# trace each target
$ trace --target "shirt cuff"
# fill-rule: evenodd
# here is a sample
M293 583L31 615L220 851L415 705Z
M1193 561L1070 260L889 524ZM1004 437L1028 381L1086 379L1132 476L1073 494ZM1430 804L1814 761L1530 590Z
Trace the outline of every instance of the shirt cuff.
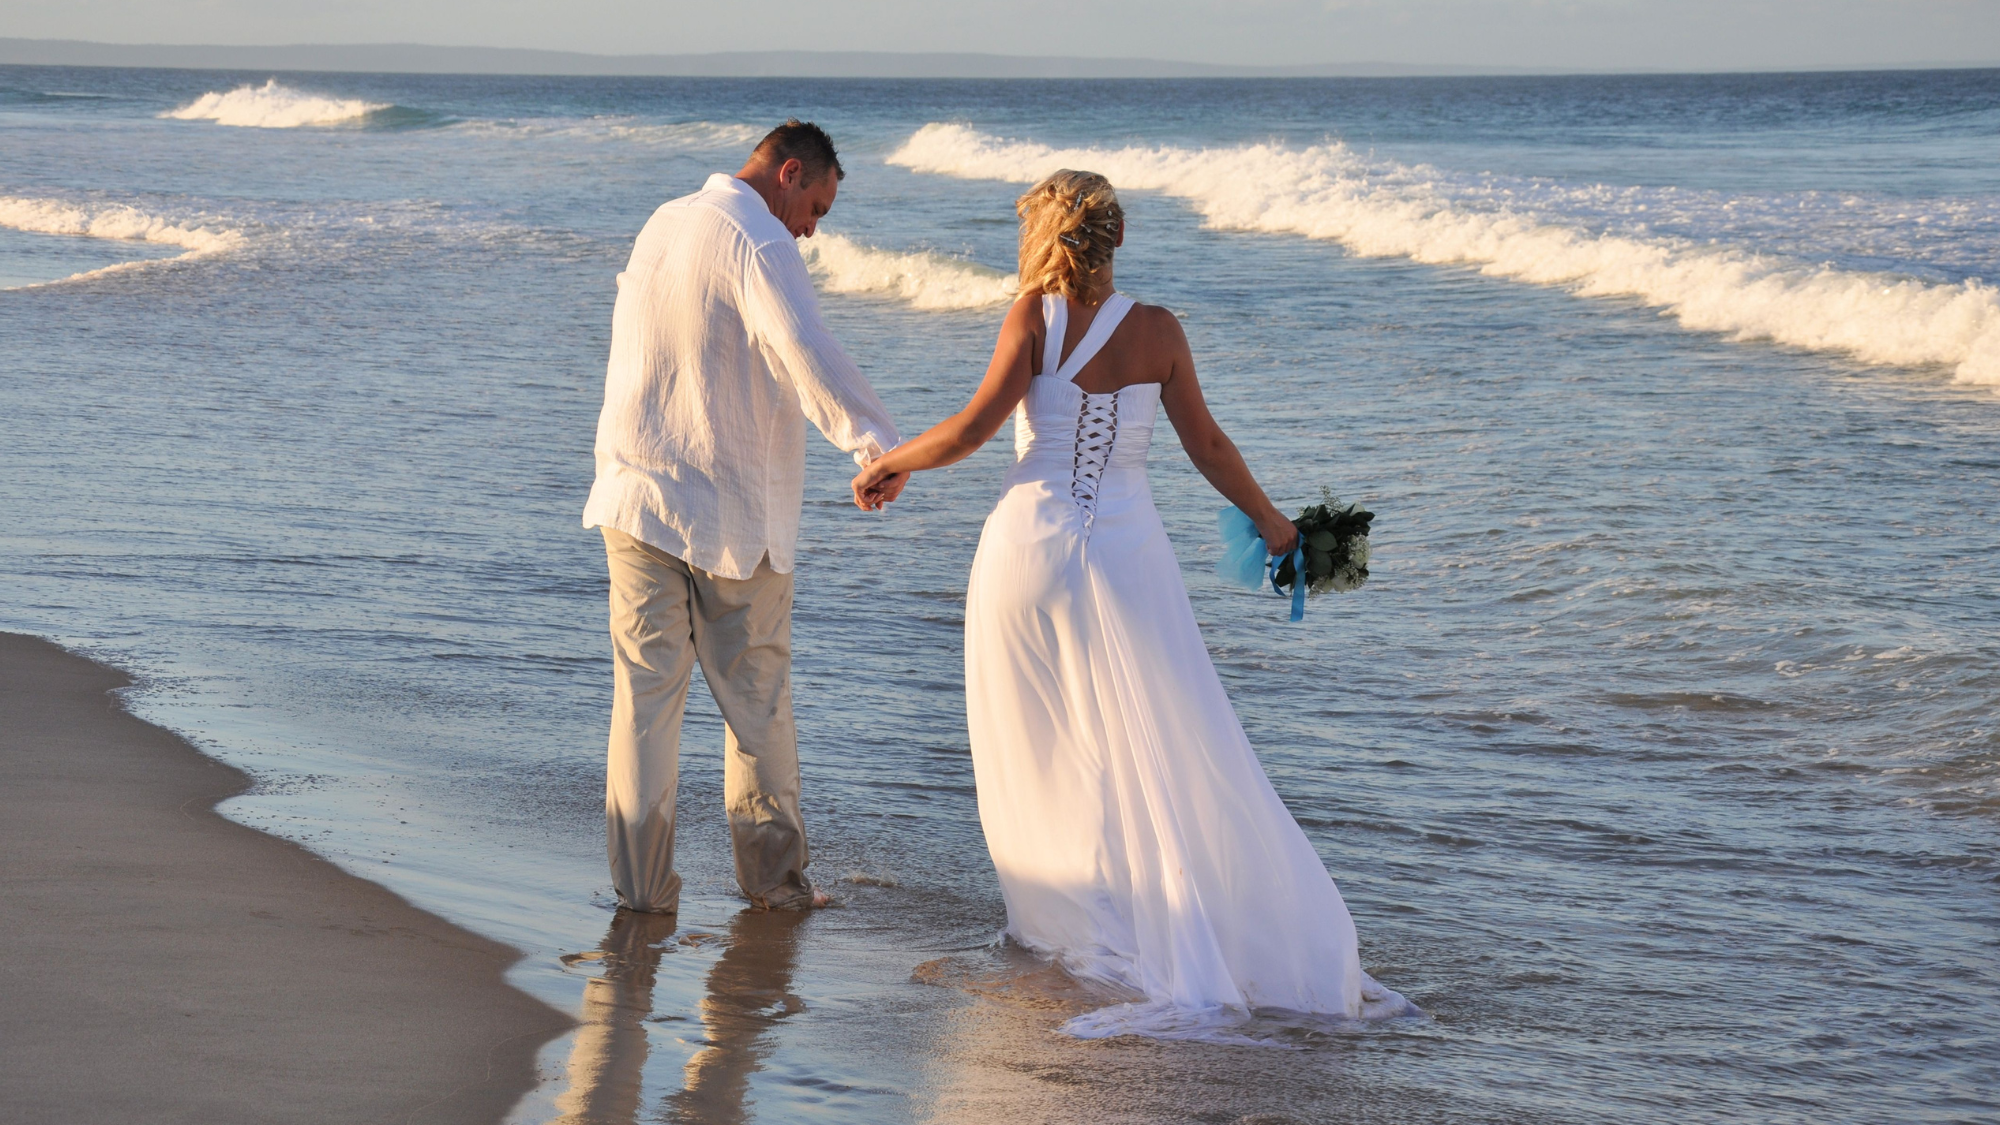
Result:
M853 451L853 458L858 467L865 469L874 461L880 458L886 452L874 435L864 435L862 446Z

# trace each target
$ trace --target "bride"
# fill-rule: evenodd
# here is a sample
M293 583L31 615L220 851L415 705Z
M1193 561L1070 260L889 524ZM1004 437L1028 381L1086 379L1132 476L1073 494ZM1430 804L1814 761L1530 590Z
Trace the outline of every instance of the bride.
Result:
M1056 959L1070 973L1142 994L1146 1000L1094 1010L1063 1025L1070 1035L1224 1039L1257 1008L1361 1019L1415 1013L1415 1007L1362 972L1353 922L1331 877L1263 773L1208 657L1147 482L1146 459L1157 407L1163 406L1192 462L1221 494L1251 516L1269 546L1289 553L1298 532L1270 501L1207 409L1178 318L1113 291L1113 257L1124 236L1123 213L1110 182L1095 173L1060 170L1019 198L1021 298L1009 310L984 381L965 409L875 461L852 482L857 504L874 510L893 495L904 474L954 463L982 447L1012 412L1017 456L979 543L967 593L965 650L967 711L982 825L1004 894L1011 939Z

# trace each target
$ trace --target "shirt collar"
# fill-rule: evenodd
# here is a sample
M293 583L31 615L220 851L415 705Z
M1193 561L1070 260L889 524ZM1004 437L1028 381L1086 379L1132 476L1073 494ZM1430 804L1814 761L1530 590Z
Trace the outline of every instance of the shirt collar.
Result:
M715 173L705 182L704 191L724 191L733 193L738 200L740 220L746 224L746 230L761 240L774 242L782 239L788 242L794 241L789 231L777 219L762 196L748 183L734 176L723 173Z
M769 214L769 207L760 194L748 183L732 175L725 173L713 173L704 184L704 190L724 190L733 191L753 200L760 209Z

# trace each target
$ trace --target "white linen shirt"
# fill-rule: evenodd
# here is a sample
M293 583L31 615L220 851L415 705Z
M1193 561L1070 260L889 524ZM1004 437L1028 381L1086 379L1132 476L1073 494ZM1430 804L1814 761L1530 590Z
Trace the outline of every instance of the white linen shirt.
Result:
M897 431L873 389L824 326L805 262L792 237L750 185L727 174L714 174L699 192L662 204L639 233L626 270L618 275L605 396L595 443L596 478L583 514L584 527L614 527L701 570L732 579L750 578L765 556L779 574L792 571L803 493L806 419L864 466L900 441Z

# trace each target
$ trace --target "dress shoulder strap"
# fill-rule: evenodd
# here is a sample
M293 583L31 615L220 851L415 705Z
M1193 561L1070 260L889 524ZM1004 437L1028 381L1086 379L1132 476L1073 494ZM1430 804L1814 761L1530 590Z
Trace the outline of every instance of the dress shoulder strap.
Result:
M1042 298L1042 308L1045 325L1045 346L1040 374L1055 377L1061 365L1061 349L1067 326L1067 303L1060 295L1044 294Z
M1135 302L1122 294L1114 293L1104 303L1093 320L1086 334L1065 362L1052 372L1045 362L1044 371L1066 381L1073 381L1076 375L1101 349ZM1062 329L1053 329L1049 332L1054 354L1059 355ZM1055 303L1062 308L1062 328L1066 328L1066 304L1058 298Z

